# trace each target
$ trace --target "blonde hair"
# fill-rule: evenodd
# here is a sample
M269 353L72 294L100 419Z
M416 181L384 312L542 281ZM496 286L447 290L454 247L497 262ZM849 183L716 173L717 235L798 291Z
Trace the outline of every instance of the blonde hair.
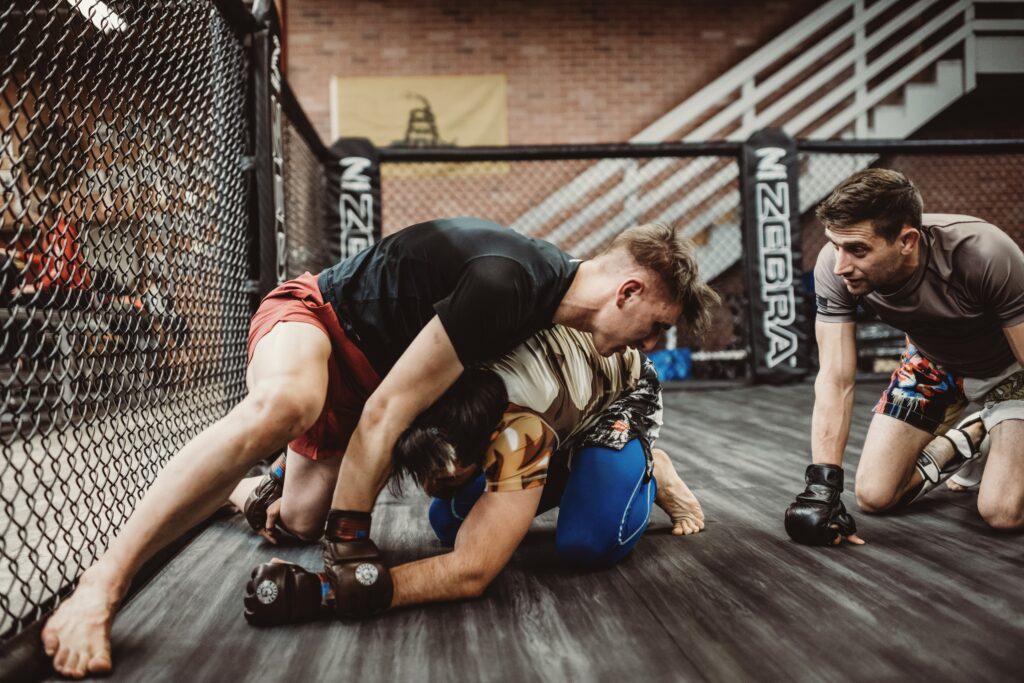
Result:
M605 252L624 250L640 266L658 275L670 298L682 307L682 317L688 328L699 336L705 334L711 324L711 309L721 303L720 297L700 276L695 256L696 247L693 241L677 234L676 229L660 223L653 223L628 228L614 239Z

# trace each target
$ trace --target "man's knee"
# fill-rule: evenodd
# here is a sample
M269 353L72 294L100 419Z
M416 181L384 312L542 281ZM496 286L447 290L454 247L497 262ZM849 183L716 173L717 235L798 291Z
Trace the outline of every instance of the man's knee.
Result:
M583 535L558 532L556 536L556 550L561 561L578 569L586 571L600 570L614 565L628 553L630 548L626 548L620 544L614 534L600 535Z
M1024 500L1005 497L994 497L984 498L979 496L978 505L979 512L984 520L992 529L1000 531L1015 531L1024 529Z
M256 429L263 430L267 435L272 437L293 439L308 430L316 421L322 410L322 401L284 382L266 381L253 388L246 399Z
M285 531L301 540L314 541L320 538L323 534L326 521L326 510L313 509L309 506L287 502L286 498L282 498L282 503L279 524Z
M900 497L897 489L886 482L870 479L872 478L858 476L855 485L855 495L858 507L861 512L868 514L878 514L890 509L898 503Z
M486 477L482 474L475 479L458 490L452 499L434 498L428 512L428 520L436 536L443 545L450 547L454 546L455 540L463 521L467 518L473 507L483 494L486 486Z

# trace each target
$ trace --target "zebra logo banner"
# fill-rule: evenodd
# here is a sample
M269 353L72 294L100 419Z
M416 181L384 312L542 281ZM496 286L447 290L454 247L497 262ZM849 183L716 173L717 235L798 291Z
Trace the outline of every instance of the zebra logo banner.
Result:
M350 257L378 241L381 237L380 190L381 186L379 158L376 147L366 138L340 138L330 150L336 161L327 165L329 210L329 223L338 230L339 260Z
M794 140L779 129L768 129L755 134L745 143L743 156L745 256L752 328L751 332L753 371L756 379L779 382L800 378L807 374L807 325L801 284L799 210L797 187L799 168Z

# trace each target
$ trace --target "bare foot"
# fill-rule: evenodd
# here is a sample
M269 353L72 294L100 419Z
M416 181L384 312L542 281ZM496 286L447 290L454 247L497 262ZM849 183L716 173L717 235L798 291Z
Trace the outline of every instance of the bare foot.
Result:
M691 535L703 530L705 523L703 511L696 497L677 473L668 455L660 449L651 449L654 460L654 473L657 484L657 491L655 503L667 513L673 522L673 535Z
M109 580L98 567L86 571L73 594L62 603L46 624L42 632L42 640L46 654L53 658L53 667L60 674L74 678L82 678L88 674L109 672L112 667L110 640L110 631L115 612L124 592L116 582Z

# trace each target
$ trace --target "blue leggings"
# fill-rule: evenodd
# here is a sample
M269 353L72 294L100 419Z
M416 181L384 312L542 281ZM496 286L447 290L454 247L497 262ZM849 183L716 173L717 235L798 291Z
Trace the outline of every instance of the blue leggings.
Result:
M576 452L572 460L572 467L557 505L559 509L556 533L556 548L561 559L580 569L593 570L612 566L627 555L642 535L647 525L656 492L656 481L652 478L646 481L646 457L640 439L633 439L620 451L598 447L587 447ZM436 535L443 544L451 546L464 519L484 491L484 475L463 487L451 500L434 499L429 509L429 521ZM542 501L537 515L551 508Z

